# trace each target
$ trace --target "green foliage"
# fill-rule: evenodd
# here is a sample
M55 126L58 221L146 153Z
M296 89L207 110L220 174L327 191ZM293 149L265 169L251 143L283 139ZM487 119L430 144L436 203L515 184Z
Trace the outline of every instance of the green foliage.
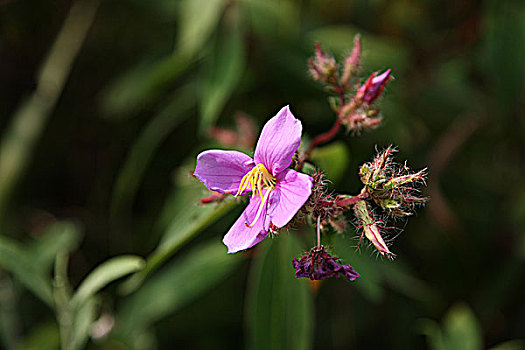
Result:
M323 170L327 178L334 182L339 182L346 170L350 160L350 154L346 146L341 142L335 142L327 146L317 148L312 152L311 159L319 168Z
M430 348L434 350L457 350L461 349L470 350L482 349L482 341L479 322L469 307L465 304L461 303L456 305L449 310L443 321L443 326L442 330L435 322L429 320L421 321L421 330L427 337Z
M185 257L174 261L166 266L133 294L125 299L117 314L117 327L114 332L115 336L130 344L135 344L137 335L139 336L161 319L175 312L190 302L196 299L222 281L239 263L241 257L226 255L224 247L217 240L197 247L186 253Z
M140 257L132 256L126 256L122 255L113 258L100 265L85 278L72 298L71 303L76 306L84 303L109 283L126 275L141 270L144 266L144 262Z
M261 256L253 267L251 273L251 283L247 301L246 314L248 337L248 349L307 349L311 347L312 332L314 325L314 319L313 300L308 281L296 279L291 266L291 260L303 250L294 236L284 234L275 239L266 242Z

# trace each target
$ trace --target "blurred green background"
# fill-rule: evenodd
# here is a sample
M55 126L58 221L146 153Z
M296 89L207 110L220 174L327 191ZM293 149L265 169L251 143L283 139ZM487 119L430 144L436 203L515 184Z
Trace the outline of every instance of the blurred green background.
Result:
M203 0L35 1L0 0L0 330L2 347L9 349L89 348L94 349L213 349L217 348L292 349L322 348L327 349L525 349L525 226L525 136L525 2L517 0L470 1L406 0ZM199 199L207 194L203 186L190 177L198 152L222 146L208 136L212 125L235 130L235 116L240 112L252 117L257 130L286 103L302 122L306 139L328 130L335 119L327 102L327 92L308 78L306 63L316 41L338 58L349 52L356 33L362 34L364 54L362 76L391 67L394 77L379 104L385 118L381 128L358 137L342 133L317 156L338 193L359 192L358 166L373 157L375 148L398 145L397 159L416 169L429 168L428 188L429 204L408 221L399 223L405 230L390 246L398 259L386 262L365 246L356 252L356 231L352 228L332 238L332 250L361 273L361 278L352 283L336 279L317 284L295 279L291 261L314 244L314 228L299 225L296 231L268 239L249 252L227 256L220 239L243 209L232 201L198 207Z

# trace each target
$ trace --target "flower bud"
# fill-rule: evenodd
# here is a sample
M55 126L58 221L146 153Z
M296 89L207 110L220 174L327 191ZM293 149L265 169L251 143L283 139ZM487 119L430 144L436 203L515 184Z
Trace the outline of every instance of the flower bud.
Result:
M359 71L360 66L361 54L361 38L359 34L355 36L353 49L350 55L346 58L344 62L343 71L341 79L341 84L346 85L350 83L355 73Z
M338 66L334 58L323 51L321 45L318 43L316 43L316 53L314 58L309 60L310 72L314 80L319 81L325 83L333 83L337 82L337 72Z
M426 174L426 169L413 173L408 168L406 165L401 166L393 161L391 155L396 150L389 146L385 151L379 153L373 161L362 165L359 174L366 191L376 204L393 216L406 216L411 215L411 209L418 204L424 204L427 198L415 196L419 191L417 187L421 184L425 184Z
M376 222L373 218L370 207L366 201L359 201L354 204L354 211L355 215L359 221L361 227L365 236L374 246L382 256L389 258L393 258L394 254L389 250L380 233L379 227Z
M356 98L363 101L368 104L372 104L381 94L391 77L391 69L389 69L377 77L377 72L372 73L365 83L357 90Z

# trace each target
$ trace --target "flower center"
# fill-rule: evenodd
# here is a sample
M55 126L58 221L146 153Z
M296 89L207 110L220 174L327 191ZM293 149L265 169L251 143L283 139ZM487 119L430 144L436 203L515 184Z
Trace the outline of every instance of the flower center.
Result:
M263 164L257 164L254 168L243 177L240 184L237 192L234 196L239 196L249 187L251 187L252 193L252 199L259 197L261 202L258 209L255 217L251 224L245 223L247 227L252 227L258 220L271 192L275 187L276 183L276 179L270 174ZM263 189L266 189L266 193L263 194Z
M263 200L263 189L267 189L270 191L274 189L276 183L276 179L270 174L263 164L257 164L254 168L243 177L240 184L237 192L235 196L241 195L247 188L251 186L252 194L252 198L259 197L262 202Z

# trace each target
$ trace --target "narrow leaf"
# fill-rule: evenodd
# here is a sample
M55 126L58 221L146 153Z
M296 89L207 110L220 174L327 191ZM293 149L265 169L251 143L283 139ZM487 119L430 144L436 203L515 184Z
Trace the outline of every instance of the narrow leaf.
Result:
M179 21L180 25L179 29L178 48L180 53L186 56L193 56L205 43L216 27L222 15L226 2L225 0L184 0L180 2Z
M40 269L43 273L47 274L58 252L68 253L75 249L80 240L81 236L78 228L74 223L63 221L61 222L57 222L45 228L44 230L34 242L28 246L28 254L31 256L36 268Z
M233 25L226 32L223 38L216 44L216 54L210 56L211 64L210 72L206 73L207 80L201 103L201 122L200 126L201 132L205 132L208 128L214 124L225 104L237 85L243 73L245 64L243 40L243 32L237 25Z
M212 203L207 205L199 206L199 200L203 195L203 185L196 180L189 177L190 169L184 167L179 170L182 175L179 180L180 185L175 192L167 205L168 210L162 215L161 222L166 217L170 218L169 222L160 243L156 249L148 258L145 268L125 281L121 288L121 292L125 294L129 293L137 289L146 277L152 272L158 268L177 251L187 243L195 236L219 218L234 208L237 202L234 198L227 198L219 203Z
M479 322L474 314L467 304L462 303L454 306L447 314L443 323L443 325L445 336L445 349L450 350L460 349L465 350L475 350L483 348L482 343L481 329Z
M197 247L186 254L184 258L179 259L168 265L161 271L149 280L135 293L125 300L117 316L117 336L126 338L129 333L138 331L147 328L157 321L174 312L191 301L195 299L221 281L232 271L240 260L240 255L228 255L224 246L219 242L215 240L213 242Z
M71 301L72 305L76 306L81 305L87 300L108 284L130 273L136 272L144 267L144 262L141 257L128 255L126 256L117 256L103 263L97 267L84 279Z
M0 236L0 267L8 271L28 289L43 301L50 306L52 306L53 302L51 287L51 281L33 261L33 256L28 254L17 242L6 237Z
M291 260L303 250L294 236L284 234L273 240L269 239L262 246L263 252L254 264L251 275L252 281L248 292L246 309L248 336L248 348L253 349L309 349L312 345L313 317L313 304L312 295L309 289L308 281L296 278Z

